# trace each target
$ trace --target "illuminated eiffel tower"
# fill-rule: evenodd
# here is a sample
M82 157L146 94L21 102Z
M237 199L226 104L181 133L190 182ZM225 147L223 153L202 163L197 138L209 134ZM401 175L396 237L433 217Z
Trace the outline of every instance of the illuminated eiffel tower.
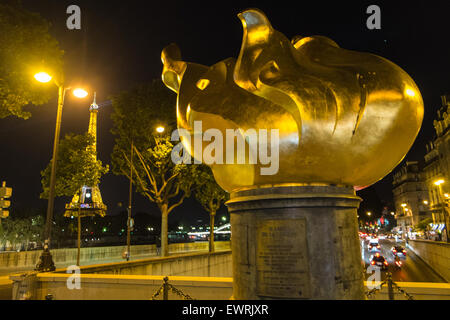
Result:
M94 216L98 215L103 217L106 213L107 206L103 203L99 187L97 186L83 186L80 191L75 194L69 204L66 204L66 210L64 214L65 217L78 217ZM92 148L95 159L97 158L97 152L96 148L97 144L97 115L99 106L96 103L96 93L94 93L94 100L89 109L90 113L90 118L88 132L94 137L94 141L92 145L87 148ZM81 202L80 199L80 193L81 195Z

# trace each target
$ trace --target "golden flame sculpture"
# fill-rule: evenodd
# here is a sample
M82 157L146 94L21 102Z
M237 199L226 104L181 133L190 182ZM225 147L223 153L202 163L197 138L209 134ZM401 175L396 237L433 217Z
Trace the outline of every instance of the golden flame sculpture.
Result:
M331 184L353 186L358 190L373 184L391 171L404 157L412 145L420 129L423 117L423 101L419 90L410 76L394 63L373 54L342 49L332 40L324 36L296 37L290 41L281 33L273 29L268 19L260 10L250 9L238 14L244 29L242 45L238 58L228 58L210 67L181 61L180 51L174 43L162 51L163 70L162 79L167 86L178 94L177 107L178 127L185 129L195 137L194 121L202 120L202 131L215 127L225 135L226 129L279 129L279 169L276 175L261 175L260 170L261 164L212 164L211 168L219 185L229 192L253 186L287 184ZM182 142L192 155L194 146L185 138Z

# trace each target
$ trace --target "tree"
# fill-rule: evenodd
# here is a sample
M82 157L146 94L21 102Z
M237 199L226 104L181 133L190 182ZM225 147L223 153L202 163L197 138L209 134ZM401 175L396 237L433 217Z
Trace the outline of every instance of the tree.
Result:
M54 86L40 84L33 78L34 74L43 70L52 75L62 75L63 63L63 52L59 47L58 42L49 34L50 24L38 14L25 11L17 1L12 1L12 5L0 4L0 11L0 118L15 116L26 119L30 117L31 113L23 110L23 107L29 104L40 105L46 103L55 93Z
M135 183L139 192L157 205L161 213L161 256L168 256L168 216L175 208L181 205L186 197L189 197L200 179L200 170L198 165L174 164L171 158L171 154L173 146L169 136L155 137L155 145L141 153L135 146L133 149L139 162L137 167L124 152L123 156L133 171ZM127 170L122 173L127 176Z
M217 211L225 201L229 199L229 194L222 189L216 182L214 178L213 174L210 168L205 165L201 165L199 177L200 182L197 187L195 191L195 197L197 200L210 215L210 225L209 248L209 252L214 252L214 223L215 215Z
M81 200L81 188L84 186L95 186L99 184L101 176L107 173L109 169L107 165L103 167L102 162L96 158L95 150L91 146L95 143L95 138L88 133L81 135L76 135L71 133L66 135L59 145L56 172L55 196L72 196L79 192ZM40 198L48 198L51 169L51 161L46 168L41 172L42 180L41 180L43 191ZM77 263L79 266L80 248L81 218L80 213L77 215L78 225L78 246Z
M101 161L96 158L96 154L90 147L94 142L94 137L88 133L80 135L69 133L60 141L58 155L56 173L55 196L72 196L78 192L83 185L93 186L98 185L101 177L109 171L108 165L103 166ZM43 192L41 194L41 198L48 199L51 168L51 160L46 168L41 172Z
M184 199L190 195L191 189L195 183L196 166L176 165L172 162L170 157L173 146L168 136L157 134L155 128L161 125L165 127L165 132L170 132L176 128L176 96L164 86L160 79L155 79L150 83L136 86L127 91L122 92L111 98L113 109L112 119L114 124L112 131L116 138L111 160L113 173L125 176L130 180L133 171L133 183L138 191L151 201L156 203L161 213L161 252L163 256L168 254L168 216L170 212L182 203Z
M5 245L9 244L14 250L19 244L19 250L22 246L26 250L29 246L30 241L37 241L41 238L43 229L43 220L42 216L32 216L34 217L16 218L11 218L6 220L0 228L0 245Z
M414 227L415 231L422 231L422 232L426 231L429 224L433 222L433 219L431 218L426 218L422 220Z

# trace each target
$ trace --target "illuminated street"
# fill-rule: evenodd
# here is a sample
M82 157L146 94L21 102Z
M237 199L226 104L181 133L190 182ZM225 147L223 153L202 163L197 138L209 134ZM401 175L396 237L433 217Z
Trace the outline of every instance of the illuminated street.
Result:
M386 258L389 264L387 271L381 271L382 279L384 281L386 272L391 272L394 281L413 282L428 282L445 283L447 282L438 275L425 263L415 254L406 247L407 253L406 258L401 258L403 263L401 268L396 267L395 264L394 256L391 251L391 248L396 245L400 245L404 247L404 241L395 243L395 240L387 239L379 240L381 248L380 249L380 254ZM377 253L374 251L369 253L368 246L368 240L360 242L364 248L362 256L365 263L366 269L369 265L371 256ZM370 276L368 273L366 278Z

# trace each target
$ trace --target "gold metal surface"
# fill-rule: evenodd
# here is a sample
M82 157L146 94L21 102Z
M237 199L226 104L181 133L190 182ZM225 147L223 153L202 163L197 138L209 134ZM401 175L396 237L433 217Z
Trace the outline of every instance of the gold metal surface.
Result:
M420 129L423 117L423 101L419 90L409 75L394 63L373 54L342 49L332 40L324 36L296 37L291 41L273 28L265 15L257 9L251 9L238 14L244 29L242 45L238 59L228 58L210 67L181 61L181 55L177 46L173 44L165 48L162 53L163 70L162 77L164 83L178 94L177 109L178 127L186 129L193 135L193 122L201 119L203 132L210 128L219 129L225 137L225 129L279 129L279 172L274 175L261 175L260 168L268 165L256 164L211 164L216 181L227 191L253 186L284 183L318 183L348 185L360 189L369 186L385 176L400 162L412 145ZM185 140L185 145L192 155L193 147Z

